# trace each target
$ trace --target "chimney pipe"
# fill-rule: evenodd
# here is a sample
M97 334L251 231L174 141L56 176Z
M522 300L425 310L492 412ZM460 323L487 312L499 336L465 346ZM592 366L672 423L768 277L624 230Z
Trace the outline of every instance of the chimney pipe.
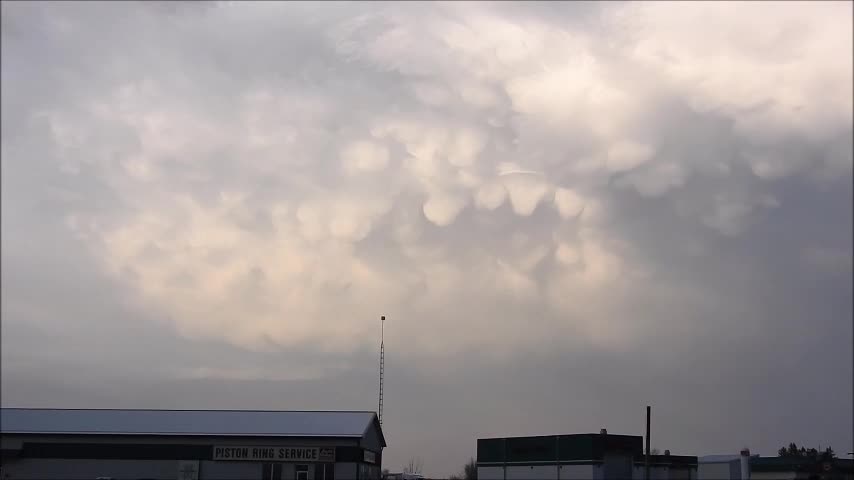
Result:
M740 451L740 476L741 480L749 480L750 476L750 468L749 464L750 456L750 450L746 448Z
M644 479L649 480L650 478L649 462L650 458L650 426L651 410L651 406L648 405L646 408L646 431L644 471Z

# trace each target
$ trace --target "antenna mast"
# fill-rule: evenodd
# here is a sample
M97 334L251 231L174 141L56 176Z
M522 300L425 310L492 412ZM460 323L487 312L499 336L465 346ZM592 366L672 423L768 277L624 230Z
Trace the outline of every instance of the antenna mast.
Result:
M383 406L383 396L384 374L384 326L385 316L381 316L381 336L380 355L379 378L379 389L378 412L378 419L381 427L382 426Z

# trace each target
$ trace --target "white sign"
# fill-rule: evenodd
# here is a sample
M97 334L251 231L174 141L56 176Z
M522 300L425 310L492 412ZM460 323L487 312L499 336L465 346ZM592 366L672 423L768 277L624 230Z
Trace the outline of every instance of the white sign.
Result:
M198 460L194 460L188 461L184 460L178 462L178 480L198 480L199 464Z
M376 463L376 453L371 451L365 450L364 452L364 456L363 458L366 463Z
M213 460L218 461L269 461L292 462L335 462L335 448L323 447L288 447L248 445L244 446L238 445L231 445L227 446L214 446Z

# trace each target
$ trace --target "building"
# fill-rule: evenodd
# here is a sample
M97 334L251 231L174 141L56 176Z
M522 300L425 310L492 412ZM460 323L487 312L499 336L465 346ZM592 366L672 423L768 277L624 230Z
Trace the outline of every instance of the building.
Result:
M743 451L741 455L713 455L701 457L699 461L699 480L794 480L798 479L811 480L854 480L854 460L836 458L825 462L819 458L763 457L756 455L750 455L748 451Z
M477 447L478 480L506 480L619 479L644 479L644 469L643 438L639 436L613 435L604 430L598 434L583 434L479 439ZM672 456L667 451L665 455L650 456L650 479L659 480L677 479L696 480L697 456Z
M390 473L384 476L382 480L424 480L424 476L420 474L416 474L401 472L403 473Z
M665 450L664 455L650 455L650 473L649 480L697 480L698 460L696 456L685 456L671 455L669 450ZM645 479L645 459L643 454L635 456L632 480L641 480Z
M703 456L698 459L698 480L742 480L742 455L732 454L728 455L711 455Z
M150 479L206 480L359 480L380 479L382 451L386 444L377 416L372 412L335 411L142 410L39 409L0 408L0 441L3 480L39 479L44 480L92 480L100 477L125 480Z

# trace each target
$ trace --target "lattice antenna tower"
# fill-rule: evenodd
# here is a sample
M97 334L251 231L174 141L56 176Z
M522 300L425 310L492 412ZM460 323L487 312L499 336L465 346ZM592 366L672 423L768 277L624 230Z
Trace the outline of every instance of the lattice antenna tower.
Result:
M379 371L379 387L378 410L378 419L381 427L382 426L383 408L384 371L384 326L385 316L381 316L381 343L380 348Z

